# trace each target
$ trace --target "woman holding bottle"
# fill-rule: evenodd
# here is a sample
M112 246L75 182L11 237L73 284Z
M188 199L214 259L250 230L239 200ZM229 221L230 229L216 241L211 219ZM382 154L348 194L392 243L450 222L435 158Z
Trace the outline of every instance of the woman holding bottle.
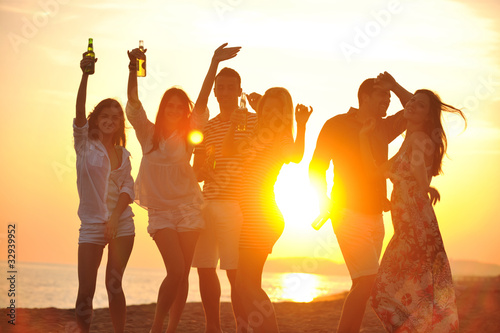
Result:
M122 107L116 100L108 98L100 102L87 117L85 111L86 91L89 74L93 73L95 59L85 54L80 64L83 73L77 96L76 113L73 129L77 171L77 186L80 199L78 214L81 221L81 227L79 231L78 264L78 276L79 286L75 310L78 326L82 332L89 332L93 309L92 302L96 286L97 274L105 246L108 245L108 260L106 268L106 287L108 295L111 318L115 333L124 332L126 312L126 302L122 287L122 277L133 247L135 231L132 211L130 205L134 198L133 181L131 174L130 154L125 148L126 139L125 132L125 119Z
M155 242L161 254L167 273L160 287L151 333L161 333L165 317L169 314L167 332L175 332L186 301L188 290L188 277L195 247L200 230L204 228L204 222L201 215L202 194L191 166L190 161L194 146L187 137L194 130L201 131L209 118L207 103L219 62L234 57L239 51L239 47L225 48L226 43L215 51L208 73L194 107L186 93L180 88L170 88L164 94L160 103L155 123L148 120L138 96L136 59L143 57L143 52L138 48L128 52L130 60L128 90L128 100L126 111L128 119L134 128L143 152L143 156L135 187L136 193L136 203L148 210L148 231Z
M253 332L263 332L270 333L279 331L273 307L269 298L261 287L262 273L265 262L275 243L283 232L284 226L283 217L276 203L274 193L274 185L283 165L290 162L299 163L303 157L305 140L305 130L306 124L312 111L300 103L295 110L297 126L297 138L293 140L293 104L289 92L283 88L271 88L261 97L257 108L258 120L256 129L244 140L234 142L234 134L240 122L244 120L244 111L234 112L231 119L232 123L223 142L223 154L228 155L234 154L238 151L244 155L242 176L244 175L240 198L240 204L243 215L243 223L240 236L239 255L236 283L237 293L243 304L249 326L253 328ZM253 320L256 316L261 319L257 323Z

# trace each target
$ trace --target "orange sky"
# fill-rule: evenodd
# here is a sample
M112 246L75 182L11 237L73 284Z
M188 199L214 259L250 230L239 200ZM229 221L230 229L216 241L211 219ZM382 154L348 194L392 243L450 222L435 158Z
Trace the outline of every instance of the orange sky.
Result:
M89 80L87 111L105 97L115 97L126 104L127 50L136 47L141 38L148 49L148 76L140 81L141 98L150 118L154 118L162 93L173 85L181 85L195 100L215 48L225 42L243 47L239 56L223 64L240 71L244 92L263 91L272 86L285 86L291 93L294 101L313 106L314 112L307 127L305 156L302 164L285 166L277 185L277 196L286 220L286 231L276 245L273 256L311 256L343 260L330 227L316 231L309 227L317 212L308 183L307 169L319 131L326 120L357 105L357 87L365 79L387 70L409 90L428 88L437 91L445 102L464 108L469 124L466 132L458 118L448 120L449 155L444 164L444 174L433 181L443 196L436 209L448 257L500 264L499 220L500 176L497 169L500 164L500 61L498 57L500 25L493 13L500 13L500 6L496 0L486 0L478 4L463 0L389 1L232 1L123 1L119 2L50 0L30 1L8 0L0 3L2 114L0 145L2 161L0 166L1 200L0 239L5 243L8 223L16 223L18 261L76 263L78 230L76 176L71 127L80 76L79 61L86 47L88 37L93 37L97 59L96 72ZM136 242L130 261L131 266L161 267L161 257L146 231L147 221L145 211L133 204L136 215ZM127 147L132 153L133 177L137 174L142 153L133 131L129 129ZM209 105L212 117L219 111L212 94ZM389 113L396 112L401 106L394 95ZM388 242L392 232L390 216L385 215ZM390 146L393 154L401 143L401 138ZM0 252L0 260L6 260L5 246Z

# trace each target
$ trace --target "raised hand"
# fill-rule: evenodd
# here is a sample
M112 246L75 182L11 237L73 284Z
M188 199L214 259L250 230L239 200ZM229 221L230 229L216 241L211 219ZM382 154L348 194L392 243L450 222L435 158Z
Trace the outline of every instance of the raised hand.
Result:
M393 90L396 85L397 85L396 80L392 77L393 76L386 71L384 72L379 74L375 80L375 83L381 87L382 89Z
M82 60L80 62L80 67L83 73L87 73L85 71L86 67L92 64L92 62L96 63L98 59L96 57L95 59L87 55L87 52L84 52L82 56L83 56Z
M313 111L313 109L310 105L308 109L308 107L302 104L297 104L296 108L295 109L295 116L297 124L298 125L305 125L309 119L310 116Z
M135 69L137 63L137 59L145 58L144 57L144 53L148 50L146 49L145 48L143 52L140 48L136 48L130 51L127 50L127 54L129 58L130 62L129 65L129 69Z
M215 50L213 56L212 61L217 62L219 62L230 59L236 56L239 51L240 51L241 47L225 47L229 44L228 43L224 43Z
M257 111L258 104L260 100L262 97L263 96L255 92L251 93L252 94L247 95L247 99L251 107L256 111Z

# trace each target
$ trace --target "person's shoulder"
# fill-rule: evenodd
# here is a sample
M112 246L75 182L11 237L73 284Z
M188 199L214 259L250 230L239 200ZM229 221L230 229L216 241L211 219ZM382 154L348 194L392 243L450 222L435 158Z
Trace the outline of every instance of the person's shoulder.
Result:
M343 125L347 121L349 121L350 117L351 116L347 113L342 113L344 114L338 114L331 118L326 121L323 127L325 129L332 129Z
M121 156L125 158L126 158L130 156L131 156L131 155L130 151L123 146L119 145L115 145L115 148L117 148L121 150L123 155Z
M434 145L434 144L431 138L428 134L423 131L416 131L411 134L409 138L410 142L411 142L412 148L421 150L424 149L428 149L425 147L429 147L429 145Z

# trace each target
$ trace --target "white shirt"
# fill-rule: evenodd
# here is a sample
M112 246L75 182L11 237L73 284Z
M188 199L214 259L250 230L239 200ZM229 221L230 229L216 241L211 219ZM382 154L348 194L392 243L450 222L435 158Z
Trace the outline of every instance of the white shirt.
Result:
M148 120L142 105L138 108L133 108L131 104L127 103L126 110L127 118L134 128L138 139L141 145L143 153L139 172L135 183L136 203L147 209L164 210L174 210L186 205L200 205L203 201L201 191L190 163L193 148L178 131L174 131L169 138L161 140L158 149L149 153L153 145L154 124ZM204 113L200 114L193 112L190 117L190 129L202 130L208 120L209 113L207 108Z
M82 223L103 223L107 221L113 212L107 207L115 207L120 193L127 193L133 201L134 198L134 183L131 173L131 166L129 158L130 154L124 147L120 147L122 150L122 163L118 169L111 171L110 160L106 149L100 140L95 140L89 139L88 134L89 127L88 122L81 128L73 124L74 145L76 153L77 185L80 201L78 211L78 215ZM131 208L129 205L120 216L120 220L134 216ZM108 194L109 183L113 186Z

